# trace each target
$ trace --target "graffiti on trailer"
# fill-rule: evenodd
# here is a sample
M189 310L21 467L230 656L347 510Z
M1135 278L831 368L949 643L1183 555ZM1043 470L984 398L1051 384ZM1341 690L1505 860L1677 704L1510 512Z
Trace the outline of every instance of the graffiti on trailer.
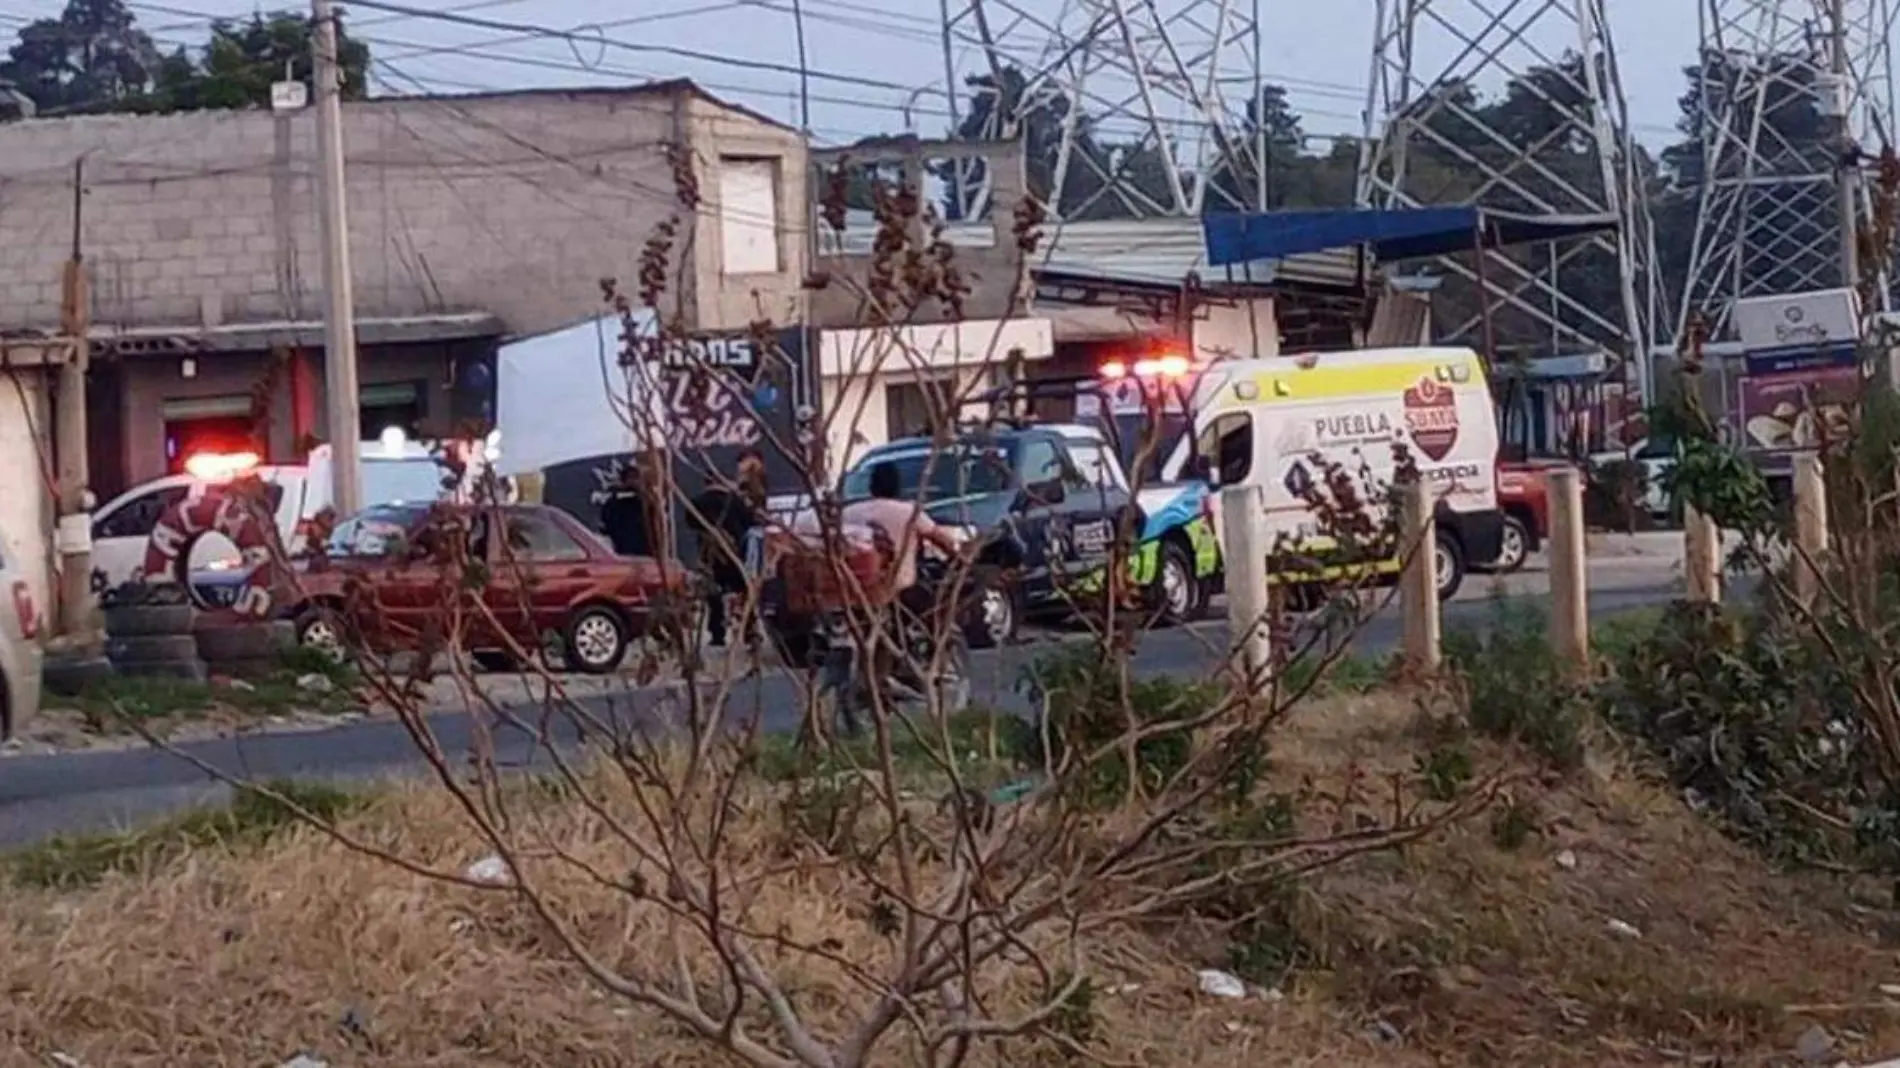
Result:
M663 387L668 422L667 435L674 448L693 449L757 446L762 439L763 431L758 416L741 401L729 383L715 383L708 374L678 373L666 376Z

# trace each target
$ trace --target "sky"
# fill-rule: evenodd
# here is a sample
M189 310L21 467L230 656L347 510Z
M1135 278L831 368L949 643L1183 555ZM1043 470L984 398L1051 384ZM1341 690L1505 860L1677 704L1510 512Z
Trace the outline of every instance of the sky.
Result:
M687 76L725 97L798 125L799 53L792 0L390 0L435 13L605 36L613 43L562 41L343 4L351 31L371 45L378 91L464 91L614 83ZM820 142L837 143L907 128L930 136L949 126L940 0L795 0L803 7L811 96L810 127ZM1232 0L1237 9L1258 3L1263 78L1285 85L1310 134L1345 135L1360 131L1373 53L1375 0ZM1634 133L1647 144L1667 142L1696 42L1698 0L1610 0L1612 29ZM1454 63L1468 35L1487 23L1475 0L1434 0L1417 42L1421 78L1432 80L1449 69L1470 73L1473 63ZM159 0L127 4L163 47L201 42L212 16L246 16L260 6L253 0ZM1033 21L1057 22L1066 8L1072 33L1083 28L1073 13L1104 6L1080 0L987 0L991 24L1015 53L1032 59L1050 39ZM1579 39L1575 23L1545 14L1523 39L1482 72L1492 84L1536 59L1532 47L1553 58ZM1177 50L1192 55L1200 44L1185 23L1211 23L1215 0L1128 0L1128 11L1161 11L1174 21ZM1238 44L1220 49L1222 81L1235 100L1244 100L1253 62ZM57 12L55 0L0 0L0 31ZM1113 98L1133 94L1133 81L1098 72L1089 83ZM1543 0L1483 0L1484 6L1530 13L1552 5ZM967 47L952 51L959 75L977 69L981 54ZM1164 120L1187 115L1186 103L1156 101ZM944 0L954 13L971 0ZM714 58L694 58L671 50L692 50Z

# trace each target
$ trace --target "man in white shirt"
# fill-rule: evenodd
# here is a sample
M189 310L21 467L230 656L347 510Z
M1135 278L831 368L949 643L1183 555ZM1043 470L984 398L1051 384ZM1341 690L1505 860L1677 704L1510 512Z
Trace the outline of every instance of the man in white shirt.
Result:
M840 519L847 525L858 524L880 528L890 537L895 553L895 583L900 599L917 584L919 550L924 543L932 544L948 556L956 557L961 547L959 539L951 529L935 522L916 501L903 499L900 471L894 462L884 461L873 465L869 475L870 498L846 504Z

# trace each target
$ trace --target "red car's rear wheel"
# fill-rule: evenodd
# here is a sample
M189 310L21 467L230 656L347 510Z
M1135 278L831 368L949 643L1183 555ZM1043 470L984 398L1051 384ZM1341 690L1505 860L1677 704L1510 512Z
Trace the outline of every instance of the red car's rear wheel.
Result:
M581 673L598 675L611 673L620 666L631 640L631 629L622 615L614 609L603 605L590 605L580 609L569 620L563 635L564 659L569 669Z

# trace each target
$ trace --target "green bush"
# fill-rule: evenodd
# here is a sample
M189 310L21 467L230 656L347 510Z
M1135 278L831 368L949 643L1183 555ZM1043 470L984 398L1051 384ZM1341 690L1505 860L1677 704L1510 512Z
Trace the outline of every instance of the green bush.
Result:
M1039 744L1033 724L1017 716L995 709L973 708L949 716L940 732L929 717L892 717L892 754L900 772L922 777L943 771L945 761L954 757L960 775L986 779L1033 765ZM754 771L767 781L780 782L830 775L876 766L876 739L868 733L862 736L835 740L831 745L814 749L792 735L764 734L744 742Z
M1539 611L1500 600L1495 603L1492 624L1484 630L1457 628L1445 634L1445 661L1462 688L1471 727L1486 735L1524 745L1563 768L1578 767L1584 754L1583 726L1588 704L1586 687L1568 674L1551 649L1546 620Z
M1887 806L1867 769L1847 678L1813 640L1762 612L1683 602L1668 609L1646 642L1630 644L1612 662L1612 671L1599 690L1599 710L1608 724L1642 743L1661 763L1668 777L1693 805L1719 817L1734 833L1776 858L1792 863L1839 858L1854 842L1828 832L1803 809L1861 814L1877 823Z
M1133 763L1134 787L1139 794L1153 794L1189 765L1194 742L1192 728L1166 729L1168 724L1191 720L1209 711L1228 696L1218 684L1185 682L1168 676L1125 677L1111 650L1080 646L1044 656L1026 670L1021 685L1046 718L1046 752L1044 732L1032 730L1024 737L1027 763L1063 769L1072 761L1090 760L1096 751L1126 736L1132 725L1163 727L1136 745ZM1108 753L1094 759L1072 776L1081 800L1088 804L1115 804L1126 797L1130 789L1130 762L1123 753ZM1263 753L1235 751L1231 764L1256 770Z

